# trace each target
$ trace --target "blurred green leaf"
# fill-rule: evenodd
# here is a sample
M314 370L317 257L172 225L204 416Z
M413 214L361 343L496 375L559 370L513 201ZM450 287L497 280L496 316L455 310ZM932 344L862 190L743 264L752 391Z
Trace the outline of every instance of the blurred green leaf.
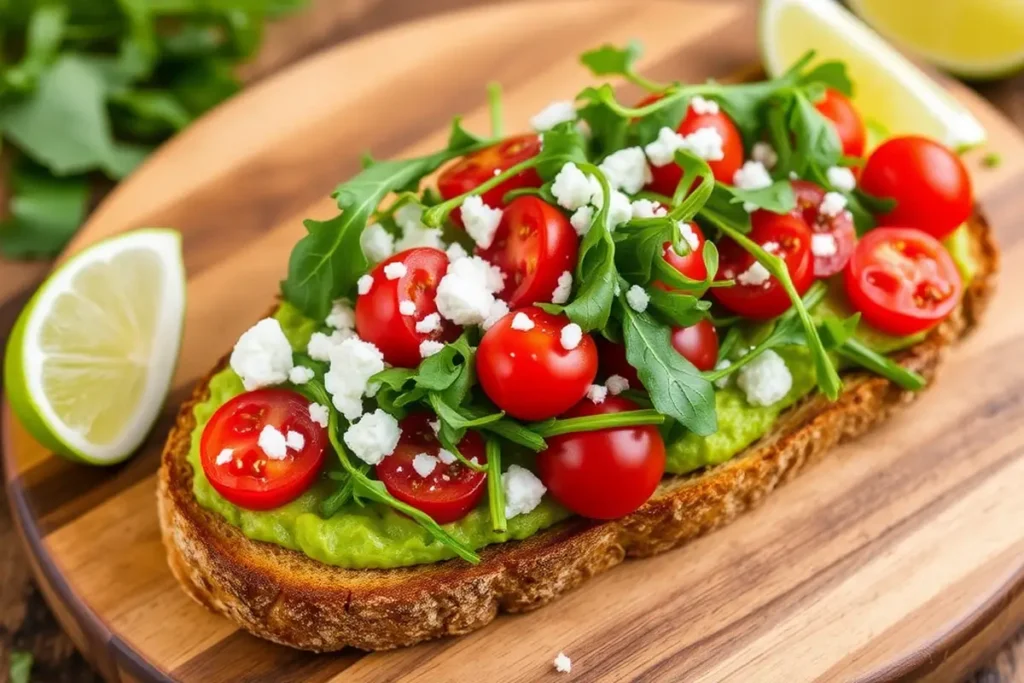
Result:
M9 258L50 257L58 254L83 221L87 208L89 196L89 186L86 177L55 178L39 168L28 169L23 165L13 169L10 178L12 197L9 207L11 217L0 224L0 253Z
M34 658L31 652L16 650L12 650L10 654L9 665L9 679L10 683L29 683L32 667L34 662Z

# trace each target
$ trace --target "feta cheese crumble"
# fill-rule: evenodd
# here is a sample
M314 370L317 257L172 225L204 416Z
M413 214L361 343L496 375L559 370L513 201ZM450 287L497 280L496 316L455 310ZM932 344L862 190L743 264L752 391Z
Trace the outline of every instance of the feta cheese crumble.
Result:
M499 269L478 256L473 256L450 263L444 276L438 285L435 302L441 316L459 325L478 325L487 320L495 301L494 295L504 287L503 275Z
M760 141L753 144L751 151L751 158L755 161L759 162L765 167L769 169L775 166L778 161L778 157L776 152L769 142Z
M271 425L265 425L259 435L257 444L267 457L273 460L280 460L285 458L287 454L287 450L286 437L278 429Z
M856 179L851 169L846 167L835 166L829 168L826 173L829 184L839 191L852 192L856 186Z
M424 453L417 453L412 460L412 466L415 471L421 478L425 478L431 474L435 469L439 461L437 457Z
M577 114L573 101L553 101L530 119L530 124L532 128L538 132L543 132L551 129L560 123L576 120Z
M724 158L723 146L724 142L719 132L714 128L709 126L700 128L685 136L682 135L668 127L662 127L659 131L657 139L645 146L644 150L652 165L658 167L665 166L673 162L676 151L682 149L689 151L699 157L708 161L718 161Z
M325 362L329 360L330 350L347 339L355 336L354 330L348 329L343 330L336 330L330 335L319 332L313 332L307 345L307 354L314 360Z
M609 221L613 230L628 221L632 218L632 209L631 202L628 196L618 190L613 190L610 203L609 214Z
M605 401L610 390L605 386L594 384L589 386L586 392L586 396L593 404L600 404Z
M571 673L571 660L568 656L561 652L560 651L553 661L554 668L560 673Z
M293 430L289 430L286 435L285 439L287 448L292 450L301 451L305 445L305 438L303 434Z
M365 414L352 424L343 435L343 440L356 457L370 465L377 465L387 456L391 455L397 447L401 434L401 430L396 419L381 409L377 409L372 413Z
M573 211L590 203L593 193L592 187L589 178L573 162L569 162L564 165L556 176L552 185L551 191L558 204L569 211Z
M365 274L357 280L357 290L359 295L367 295L372 288L374 280L371 274Z
M605 385L609 393L613 395L617 395L629 389L629 380L620 375L614 374L607 378Z
M792 387L793 381L792 376L782 357L774 351L768 350L738 370L737 386L745 392L747 402L755 406L771 406L786 397Z
M500 299L495 299L490 306L488 314L486 318L481 325L485 331L489 330L495 323L509 313L510 309L505 301Z
M632 218L636 219L660 217L667 215L667 209L658 202L646 199L639 199L631 202Z
M325 320L325 324L330 327L337 329L351 329L355 327L355 313L350 303L342 298L333 302L331 311Z
M552 295L552 303L561 305L568 302L572 291L573 278L571 272L567 270L560 275L557 281L557 285Z
M215 464L219 466L223 466L228 464L232 461L233 455L233 449L229 448L223 448L220 452L215 459Z
M726 375L714 381L714 385L722 390L727 387L731 379L731 375ZM717 363L714 369L715 371L726 369L732 365L731 361L727 359L723 359Z
M771 177L763 163L758 161L746 161L741 168L734 173L733 184L737 188L749 190L754 190L769 187L772 183Z
M510 519L521 514L529 513L539 505L546 490L542 482L529 470L513 464L501 476L502 484L505 495L505 510L506 518Z
M736 277L736 282L741 285L754 286L761 286L766 284L771 276L770 272L760 262L756 261Z
M588 205L577 208L570 218L570 223L579 236L585 236L589 231L591 227L594 215L594 211L593 207Z
M308 407L309 416L313 422L324 428L327 428L329 424L329 411L328 407L318 403L311 403Z
M441 327L441 320L440 315L436 312L427 315L415 324L415 332L423 334L429 334L439 330Z
M230 367L241 378L244 388L248 391L286 382L293 366L292 349L278 321L273 318L265 318L243 333L235 345L230 358Z
M533 329L535 325L531 318L523 312L517 312L513 317L511 324L511 329L519 331L528 331Z
M427 227L421 220L423 208L415 203L406 203L394 212L394 219L396 223L402 230L402 237L395 242L395 251L399 252L416 247L429 247L443 249L444 245L441 236L441 230Z
M443 449L439 449L438 458L440 462L446 465L454 464L457 460L456 456L448 450L441 448Z
M563 348L567 350L572 350L576 349L582 340L583 333L581 327L575 323L570 323L563 327L560 333L560 343Z
M400 261L395 261L384 266L383 270L386 278L389 280L395 280L399 279L407 274L408 270L405 264Z
M363 414L362 397L367 391L369 378L384 369L383 355L376 346L352 336L330 350L330 366L324 378L324 385L338 411L351 421Z
M419 351L421 358L427 358L443 350L445 344L441 342L433 340L423 340L419 346Z
M637 146L619 150L607 156L598 167L604 173L609 184L614 189L622 190L630 194L634 194L640 191L652 178L643 149Z
M627 304L634 310L641 313L647 309L650 300L650 296L641 286L633 284L626 293Z
M503 211L499 208L493 208L485 204L479 195L471 195L464 200L461 206L461 217L467 233L471 236L479 247L483 249L489 248L493 242L494 237L501 221Z
M691 100L688 107L695 113L699 115L717 115L720 111L719 104L713 100L706 99L699 95L695 95Z
M846 198L841 194L837 192L827 192L819 205L819 213L824 216L831 217L835 217L839 215L845 210L847 203Z
M462 245L457 242L452 242L445 251L450 263L460 259L468 257L468 253Z
M817 257L828 257L833 256L837 253L838 247L834 235L827 233L813 233L812 238L811 247L813 255Z
M416 304L411 300L406 300L400 301L399 306L399 311L401 315L406 316L411 316L415 315L416 311Z
M289 381L293 384L300 385L308 383L309 381L313 379L315 373L312 369L305 366L298 365L293 367L289 374Z
M377 222L366 227L360 237L360 244L364 254L370 263L378 263L390 257L394 253L395 237Z
M682 238L687 244L692 252L698 251L700 244L700 239L693 229L693 227L690 223L679 221L675 224L680 232Z

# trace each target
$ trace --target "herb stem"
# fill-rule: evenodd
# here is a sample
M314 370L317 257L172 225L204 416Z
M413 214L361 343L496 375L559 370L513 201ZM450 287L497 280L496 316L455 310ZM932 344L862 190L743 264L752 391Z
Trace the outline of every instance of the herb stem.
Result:
M894 382L905 389L916 391L923 389L927 383L926 379L915 371L905 368L887 357L874 351L860 341L854 338L849 338L837 351L839 355L848 360Z
M653 425L662 424L665 420L665 416L656 410L652 409L637 410L590 416L549 420L531 425L531 430L545 438L555 436L572 433L594 431L604 429L644 425Z
M505 505L504 492L501 479L501 448L497 440L488 438L486 442L487 470L488 468L487 481L490 513L493 531L504 534L507 530L507 521L505 513Z
M624 74L626 79L632 83L652 92L663 92L670 88L672 85L658 83L649 79L638 73L632 71L628 71Z
M503 137L503 131L504 127L503 120L502 91L501 85L496 82L490 82L487 87L488 100L490 115L491 134L493 138L499 138Z
M536 156L512 166L501 173L492 177L472 190L436 205L425 210L421 219L424 224L430 227L440 227L444 220L452 211L463 203L468 196L475 195L480 195L497 186L509 178L539 165L543 160L541 156Z

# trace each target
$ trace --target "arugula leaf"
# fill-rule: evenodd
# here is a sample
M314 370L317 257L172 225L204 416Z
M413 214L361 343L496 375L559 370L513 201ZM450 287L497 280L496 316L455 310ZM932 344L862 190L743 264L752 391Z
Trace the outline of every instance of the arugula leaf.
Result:
M463 150L480 144L486 140L467 131L462 125L462 116L455 116L452 122L447 147L450 150Z
M842 62L833 60L820 63L800 77L799 82L804 85L819 84L835 89L848 97L853 97L853 85L847 73L846 65Z
M652 287L647 290L650 300L650 306L671 325L682 327L689 327L706 318L711 305L710 301L702 300L691 294L665 291L659 287Z
M601 158L611 152L626 146L629 118L621 115L615 111L604 101L598 95L598 90L593 88L587 88L577 96L577 100L583 100L587 104L577 109L577 118L586 123L590 133L590 142L591 158Z
M11 217L6 221L0 223L0 253L10 258L51 257L59 253L83 220L89 201L89 186L85 177L55 178L40 169L29 169L26 164L20 164L11 171L10 178L12 194L9 207Z
M536 169L541 178L551 182L566 163L572 162L578 165L587 161L586 146L586 140L574 122L562 122L542 134L543 148L536 158L537 162Z
M34 8L27 29L25 52L20 62L4 72L0 71L3 81L12 88L22 91L27 91L34 87L43 71L56 56L65 33L69 11L67 5L50 3L40 5Z
M905 389L916 391L923 389L928 381L920 374L912 370L905 368L895 361L873 350L852 336L839 349L838 354L845 359L892 381Z
M794 140L794 150L786 171L793 171L802 177L807 176L809 168L827 169L838 164L842 153L842 147L834 125L818 111L808 97L801 92L797 91L792 93L788 103L788 127Z
M594 76L619 75L626 76L633 73L633 66L643 53L643 44L636 40L632 40L623 48L618 48L610 44L606 44L598 48L584 52L580 58L581 63L589 69Z
M604 429L633 426L663 424L666 416L654 409L642 409L613 413L570 418L562 418L552 419L531 425L532 431L545 438L567 434L594 431Z
M579 284L575 297L564 309L564 313L585 331L604 328L608 322L615 295L616 272L615 263L615 244L611 235L610 214L611 189L602 171L590 163L580 163L580 169L598 179L603 191L603 204L593 218L593 224L581 242L574 281Z
M665 106L650 114L635 119L630 123L630 127L634 142L640 146L644 146L654 141L662 128L667 127L675 132L687 114L691 98L680 98L670 102Z
M658 411L699 435L706 436L717 431L717 420L713 387L690 362L677 352L671 344L669 327L658 324L648 313L638 313L624 303L621 307L623 315L623 334L628 362L635 368L643 385L647 390L653 404Z
M20 650L11 650L9 657L9 663L8 678L10 683L29 683L32 669L34 662L34 657L31 652Z
M758 208L780 214L788 213L796 207L795 195L792 189L792 184L787 180L780 180L767 187L751 190L743 189L728 185L715 185L721 187L723 193L731 196L729 202L733 204L739 204L742 208L744 204L751 204Z

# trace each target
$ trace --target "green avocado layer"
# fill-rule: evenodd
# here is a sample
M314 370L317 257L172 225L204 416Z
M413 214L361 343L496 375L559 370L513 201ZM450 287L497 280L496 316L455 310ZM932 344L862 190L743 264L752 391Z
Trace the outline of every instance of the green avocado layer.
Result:
M326 476L296 500L275 510L259 512L242 509L225 500L208 482L199 461L199 441L204 427L218 407L244 391L240 380L231 369L225 369L211 379L209 397L194 407L195 424L188 459L194 471L193 489L198 503L240 529L247 537L296 550L324 563L349 568L390 568L442 561L454 557L452 550L434 541L417 523L381 504L369 503L363 506L351 503L327 520L319 515L318 506L336 487ZM766 433L782 411L815 388L814 372L803 347L780 350L793 375L793 388L784 400L767 408L747 405L743 392L732 386L716 391L719 430L707 438L689 433L667 445L667 473L681 474L726 461ZM510 540L524 539L568 517L570 513L547 496L534 511L508 520L508 532L500 535L492 530L486 501L461 520L444 526L453 536L474 549ZM303 350L317 325L285 302L275 314L295 350ZM975 270L965 229L961 229L946 243L967 281ZM895 338L863 327L857 334L879 351L890 352L916 343L921 337ZM849 315L848 307L840 293L842 287L832 287L833 293L814 311Z

